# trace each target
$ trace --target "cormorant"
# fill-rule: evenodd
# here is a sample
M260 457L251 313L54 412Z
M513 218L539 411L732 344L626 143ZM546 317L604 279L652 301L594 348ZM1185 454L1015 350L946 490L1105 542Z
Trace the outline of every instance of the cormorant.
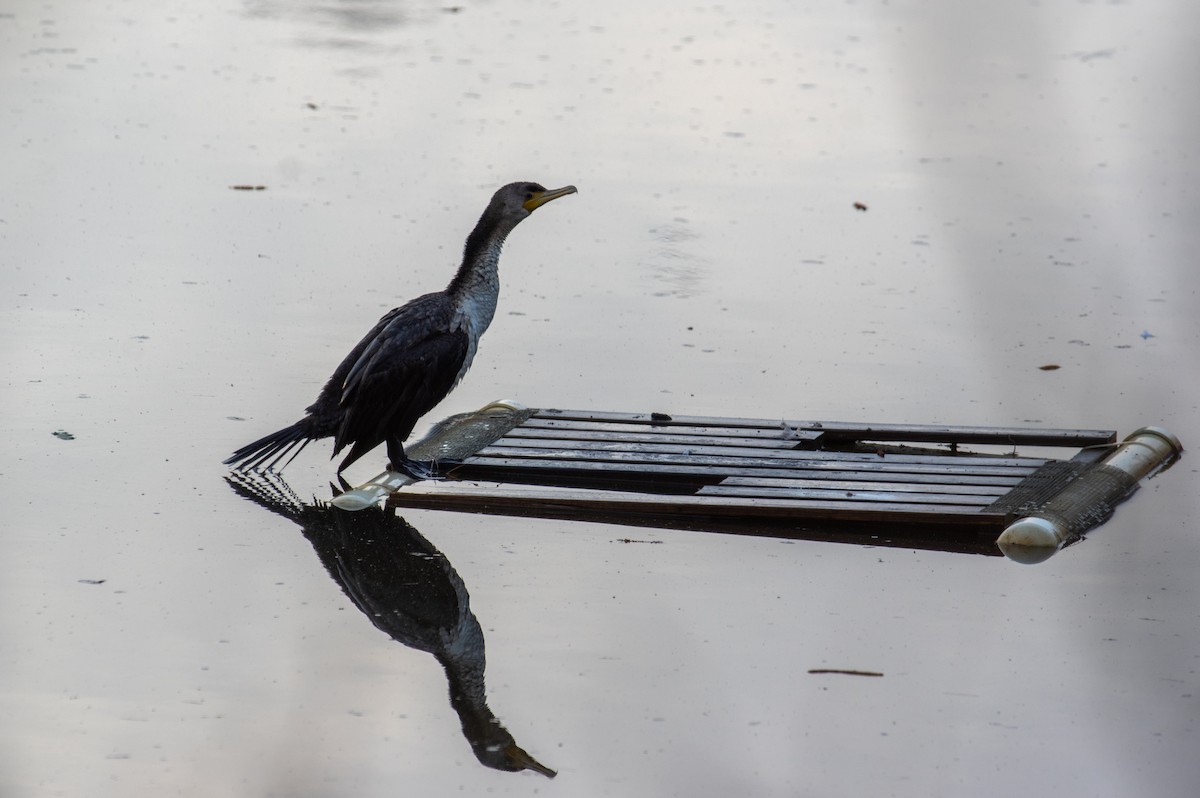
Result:
M506 184L496 192L465 243L462 265L444 291L427 294L387 313L338 366L302 419L237 450L224 463L240 470L271 468L295 448L292 459L312 440L334 437L334 457L348 445L351 449L338 468L338 474L377 445L386 442L390 468L420 480L433 475L429 464L408 459L402 447L418 420L447 396L469 369L481 336L494 318L499 292L498 263L504 239L519 223L544 203L576 192L574 185L552 190L530 181Z

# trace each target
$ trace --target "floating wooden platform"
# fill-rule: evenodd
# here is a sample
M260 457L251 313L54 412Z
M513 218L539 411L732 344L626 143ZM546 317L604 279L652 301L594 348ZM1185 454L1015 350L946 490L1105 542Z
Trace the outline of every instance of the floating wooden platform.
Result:
M390 496L392 506L522 515L567 517L655 525L698 525L742 532L758 524L838 523L936 530L991 542L1015 520L1064 505L1056 521L1065 537L1075 536L1108 518L1115 506L1134 492L1141 476L1107 466L1101 461L1121 446L1114 430L973 427L933 425L866 424L524 408L506 401L444 421L410 451L415 458L440 460L444 480L406 486ZM1151 469L1157 471L1175 461L1182 449L1171 434L1148 427L1140 432L1166 447ZM1091 475L1081 494L1082 476Z

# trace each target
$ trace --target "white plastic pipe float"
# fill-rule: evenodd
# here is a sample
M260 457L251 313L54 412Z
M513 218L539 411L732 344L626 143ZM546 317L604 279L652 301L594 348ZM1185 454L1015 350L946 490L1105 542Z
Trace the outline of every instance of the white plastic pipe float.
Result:
M1144 427L1132 433L1108 455L1073 482L1035 514L1019 519L1007 527L997 539L997 544L1006 555L1021 562L1039 562L1049 557L1065 543L1076 538L1089 528L1105 519L1116 505L1137 489L1137 483L1144 478L1152 477L1174 464L1183 453L1182 443L1171 433L1159 427Z
M331 503L342 510L357 511L365 509L378 504L400 488L417 481L406 474L389 471L385 471L354 489L347 491L332 499Z

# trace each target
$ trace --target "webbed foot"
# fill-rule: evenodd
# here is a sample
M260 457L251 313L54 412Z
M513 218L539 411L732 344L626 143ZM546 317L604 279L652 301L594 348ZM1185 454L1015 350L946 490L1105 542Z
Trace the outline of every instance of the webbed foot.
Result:
M389 470L404 474L418 481L435 481L445 478L437 473L434 463L430 461L418 461L406 457L398 463L392 462L387 465Z

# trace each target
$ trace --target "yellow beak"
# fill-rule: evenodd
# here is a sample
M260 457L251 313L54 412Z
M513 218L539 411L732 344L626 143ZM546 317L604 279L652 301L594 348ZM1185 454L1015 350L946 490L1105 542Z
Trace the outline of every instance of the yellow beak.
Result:
M526 769L532 770L545 776L552 779L557 775L556 771L541 764L517 745L514 744L506 747L505 752L510 760L515 763ZM569 187L571 191L570 193L574 191L573 187Z
M523 207L528 211L532 211L541 206L553 200L570 194L577 193L577 189L573 186L569 185L561 188L539 192L535 192L531 198L523 203Z

